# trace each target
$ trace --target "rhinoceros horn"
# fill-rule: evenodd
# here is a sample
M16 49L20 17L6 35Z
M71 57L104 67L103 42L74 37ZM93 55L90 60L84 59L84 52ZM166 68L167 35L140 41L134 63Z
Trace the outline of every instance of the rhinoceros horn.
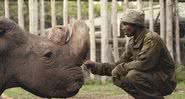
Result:
M57 44L62 46L66 46L69 47L70 52L72 53L80 59L82 59L80 63L81 65L81 63L84 59L84 53L88 53L86 52L89 51L89 29L87 25L84 21L78 20L74 22L73 23L73 24L68 26L68 27L60 25L54 27L49 30L47 38L53 42Z

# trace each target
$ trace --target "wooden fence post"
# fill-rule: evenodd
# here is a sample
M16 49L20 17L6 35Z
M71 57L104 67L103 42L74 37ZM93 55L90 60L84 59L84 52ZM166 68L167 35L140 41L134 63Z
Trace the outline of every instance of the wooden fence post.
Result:
M176 26L175 31L176 37L175 35L176 39L175 37L176 41L175 39L176 43L176 60L177 64L181 64L181 54L180 50L181 52L180 47L180 32L179 25L180 27L179 22L179 13L178 9L179 11L178 6L178 0L175 0L174 6L175 10L175 28Z
M56 15L55 4L55 0L51 0L51 20L52 26L53 28L56 24Z
M19 0L17 1L18 5L18 23L20 27L24 29L24 10L23 12L24 6L24 0Z
M10 18L9 5L9 0L5 0L4 3L5 9L4 7L5 11L5 18Z
M160 36L164 41L165 43L166 41L166 10L165 1L167 0L160 0Z
M38 0L29 0L29 29L30 33L37 35L38 35Z
M41 36L46 36L45 31L45 11L44 4L44 0L40 0L40 31L41 35L40 33Z
M117 61L119 60L119 55L118 46L118 42L117 38L118 34L117 27L117 0L112 0L112 28L113 32L112 30L113 34L113 50L114 60Z
M68 24L68 0L63 0L63 22L64 26L67 26Z
M166 28L166 33L167 31L166 38L166 44L169 51L173 59L174 59L173 43L173 22L172 24L173 18L173 5L172 0L167 0L166 3L166 23L167 21L166 25L167 23Z
M107 56L109 54L108 51L109 46L108 41L108 37L109 39L108 34L109 36L108 29L108 15L107 2L109 1L105 0L101 0L101 22L102 20L101 27L101 62L104 62L102 63L106 62L110 61L109 60ZM102 83L105 83L106 77L104 76L102 77L101 78Z
M80 20L81 18L81 1L79 0L77 0L77 19Z
M90 36L90 58L92 61L96 61L96 46L95 37L94 22L94 6L93 1L95 0L89 0L89 24L90 32L89 30ZM90 78L92 79L96 78L94 77L96 76L90 73Z
M154 31L154 26L153 13L153 0L150 0L149 2L149 6L150 12L149 10L150 16L150 22L149 27L150 31Z

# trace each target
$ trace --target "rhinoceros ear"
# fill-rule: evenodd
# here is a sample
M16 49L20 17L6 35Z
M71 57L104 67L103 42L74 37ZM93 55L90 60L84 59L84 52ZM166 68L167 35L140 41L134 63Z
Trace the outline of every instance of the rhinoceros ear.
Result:
M53 42L57 44L62 46L63 45L67 43L68 42L69 30L68 31L67 27L63 26L56 26L52 28L48 31L48 35L47 38Z
M16 29L17 27L18 29L18 27L17 23L12 20L2 17L0 17L0 37L5 35L7 33L11 32L12 34L12 31Z
M3 17L0 17L0 37L4 35L5 34L8 27L7 26L7 25L10 20L7 19Z

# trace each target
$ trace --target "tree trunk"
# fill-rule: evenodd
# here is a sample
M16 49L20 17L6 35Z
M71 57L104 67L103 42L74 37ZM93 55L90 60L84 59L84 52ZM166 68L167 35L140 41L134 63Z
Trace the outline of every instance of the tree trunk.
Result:
M167 0L166 3L166 23L167 21L166 25L167 23L166 28L167 31L165 32L167 32L166 37L166 41L167 47L172 57L173 58L174 58L173 45L173 22L172 24L173 18L173 5L172 0Z
M56 15L55 4L55 0L51 0L51 17L52 21L51 19L52 23L52 27L54 27L56 24Z
M117 28L117 0L112 0L112 21L113 35L113 50L114 60L117 61L119 60L119 55L118 46L118 42L117 38L118 34L116 33L118 33Z
M166 0L160 0L160 36L164 41L165 43L166 41L166 14L165 11L166 13L166 9L165 2Z
M68 24L68 0L63 0L63 22L64 26L67 26Z
M143 4L142 0L137 0L137 8L138 10L142 10L143 8Z
M150 23L149 27L150 31L154 31L154 27L153 14L153 0L150 0L149 3L150 12L149 10L150 14Z
M29 29L30 33L37 35L38 35L38 0L29 0Z
M104 63L109 61L108 57L106 56L109 54L108 51L109 46L108 41L108 37L109 39L108 34L109 36L108 29L108 11L107 7L108 1L106 0L101 0L101 20L102 18L101 22L102 20L101 27L101 62ZM101 79L102 83L105 83L106 78L104 75Z
M89 0L89 21L90 35L90 58L92 61L96 61L96 48L95 37L94 22L94 6L93 1L95 0ZM90 78L93 79L96 77L94 75L90 73Z
M42 36L46 36L45 31L45 11L44 4L44 0L40 0L40 35Z
M181 64L181 55L180 50L181 52L180 47L180 35L179 22L179 17L178 4L178 0L175 0L175 4L174 5L175 7L173 8L177 9L175 11L175 22L176 24L175 25L176 29L175 27L175 31L176 37L175 35L176 39L176 60L177 64Z
M79 0L77 0L77 19L80 20L81 18L81 1Z
M18 3L18 23L20 27L24 29L24 13L23 9L24 7L24 0L19 0L17 1Z
M9 7L9 0L5 0L4 2L5 6L5 18L10 18Z

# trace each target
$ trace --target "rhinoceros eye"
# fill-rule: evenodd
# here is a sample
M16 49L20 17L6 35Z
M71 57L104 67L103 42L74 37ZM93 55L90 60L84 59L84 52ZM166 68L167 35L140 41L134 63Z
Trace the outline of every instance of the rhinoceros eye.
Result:
M47 51L44 55L44 57L49 58L52 56L52 52L50 50L48 53Z
M0 36L2 36L7 32L5 30L0 29Z

